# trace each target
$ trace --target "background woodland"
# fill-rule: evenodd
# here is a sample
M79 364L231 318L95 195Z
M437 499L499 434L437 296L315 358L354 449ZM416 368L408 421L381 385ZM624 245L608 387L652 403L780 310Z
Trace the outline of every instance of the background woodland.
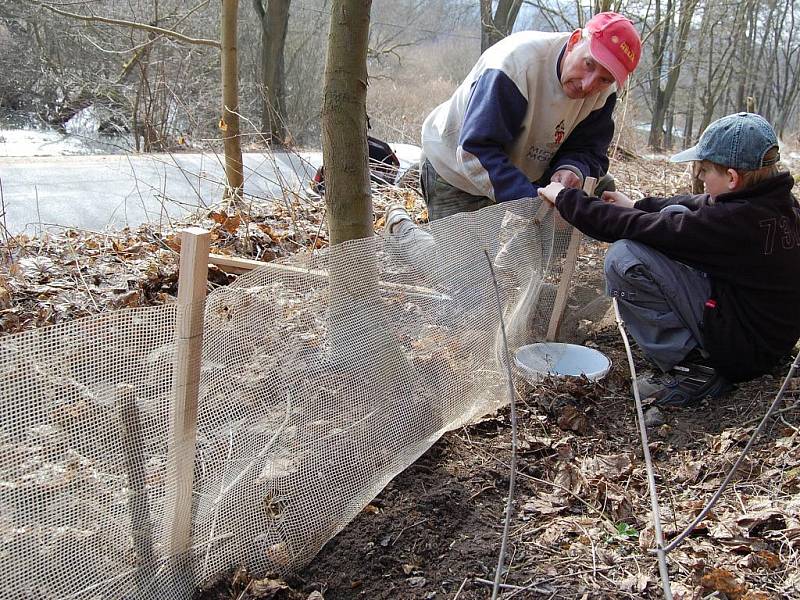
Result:
M662 0L619 2L559 2L552 0L379 0L372 3L368 59L369 81L367 108L373 135L398 142L418 143L421 121L434 106L446 99L471 68L482 49L513 30L571 30L600 10L618 10L633 20L643 35L643 60L618 105L619 143L627 147L665 151L691 145L710 120L737 110L755 109L773 123L784 141L793 142L799 128L796 107L800 69L800 40L792 35L800 1ZM32 125L62 126L80 110L93 106L103 132L132 134L137 151L156 151L209 146L219 143L221 71L220 50L221 14L226 2L207 0L188 3L178 0L99 0L51 2L2 0L0 4L0 111ZM329 0L242 0L238 6L239 112L245 150L265 145L319 148L325 56L331 8Z

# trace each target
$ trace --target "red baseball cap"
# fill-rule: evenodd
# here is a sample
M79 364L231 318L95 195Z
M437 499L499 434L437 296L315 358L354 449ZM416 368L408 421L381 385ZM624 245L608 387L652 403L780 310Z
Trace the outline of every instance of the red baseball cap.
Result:
M638 64L641 56L641 38L630 20L615 12L601 12L590 19L586 24L584 30L588 33L589 41L589 49L593 58L607 69L615 78L619 88L623 85L629 74L633 72Z

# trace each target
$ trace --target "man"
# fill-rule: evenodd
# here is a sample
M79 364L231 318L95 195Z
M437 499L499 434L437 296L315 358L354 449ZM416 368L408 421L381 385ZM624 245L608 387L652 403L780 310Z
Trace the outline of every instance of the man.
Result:
M594 16L585 26L570 33L520 32L509 36L488 49L450 99L436 108L424 122L422 134L423 161L421 167L421 185L431 221L460 212L474 211L497 202L536 197L539 185L557 181L567 187L581 187L585 176L601 177L608 168L607 150L614 132L612 116L617 91L638 64L641 52L641 40L631 21L616 13L606 12ZM391 234L402 221L410 222L410 217L402 207L393 207L387 213L386 229Z

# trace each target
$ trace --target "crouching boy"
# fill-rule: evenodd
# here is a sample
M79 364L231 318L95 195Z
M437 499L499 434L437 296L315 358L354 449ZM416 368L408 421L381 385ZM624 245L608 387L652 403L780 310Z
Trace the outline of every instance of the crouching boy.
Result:
M641 395L659 405L686 406L707 397L716 398L730 390L733 383L750 379L766 372L791 351L800 336L800 206L792 194L793 178L777 169L779 157L777 136L770 124L757 114L739 113L716 120L704 132L697 145L670 158L674 162L695 161L706 194L665 198L647 197L635 202L619 192L605 192L602 199L553 183L539 192L568 222L595 239L612 243L605 260L607 295L617 298L619 309L628 330L648 358L660 371L639 381Z

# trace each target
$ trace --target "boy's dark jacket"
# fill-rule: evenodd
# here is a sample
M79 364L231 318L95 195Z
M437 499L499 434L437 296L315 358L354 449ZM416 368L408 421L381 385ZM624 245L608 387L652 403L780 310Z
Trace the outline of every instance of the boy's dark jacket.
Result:
M780 358L789 353L800 335L800 207L791 193L794 181L789 174L783 173L743 190L719 195L712 205L708 195L662 198L648 197L637 202L634 208L626 208L604 202L577 189L565 189L557 196L556 205L561 215L584 233L598 240L611 242L624 238L641 242L678 261L710 274L714 307L707 305L704 311L703 346L710 354L710 364L732 381L743 381L769 371ZM660 209L670 204L681 204L691 208L691 212L659 213Z

